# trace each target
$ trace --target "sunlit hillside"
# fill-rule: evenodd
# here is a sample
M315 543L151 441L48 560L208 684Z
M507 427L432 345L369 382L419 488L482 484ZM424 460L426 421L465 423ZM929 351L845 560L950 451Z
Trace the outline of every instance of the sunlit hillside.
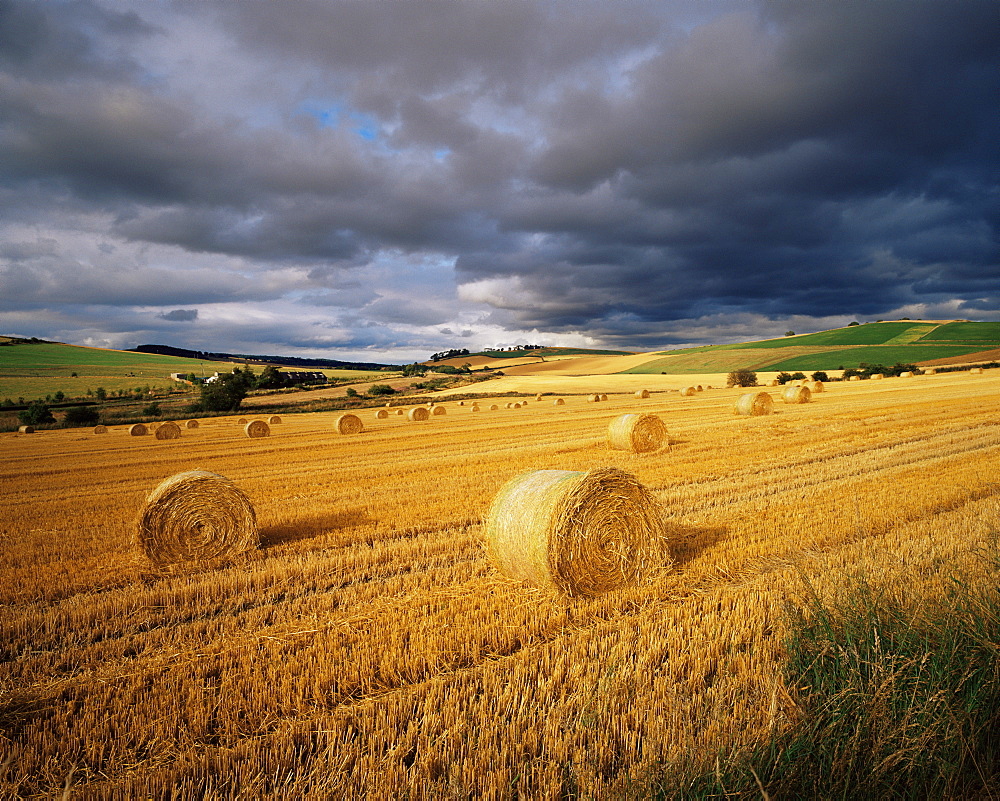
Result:
M740 389L705 389L688 398L637 375L594 376L591 391L608 393L607 402L590 402L582 395L532 397L520 410L439 400L446 412L422 423L362 410L365 431L349 436L334 433L335 414L285 415L266 438L248 439L236 417L210 419L172 441L79 429L0 435L0 797L144 798L532 798L649 796L666 769L714 770L717 757L793 724L804 706L802 688L789 684L782 669L787 601L835 592L859 575L878 585L939 595L960 570L974 576L999 520L1000 435L995 408L1000 370L829 384L806 405L776 403L773 415L750 418L732 414ZM500 486L524 470L583 470L613 466L635 475L662 507L669 551L639 585L590 600L551 596L500 577L483 551L483 517ZM154 571L134 546L135 523L147 494L166 477L195 468L232 478L258 510L260 547L227 563ZM669 447L644 456L607 449L605 432L618 414L656 413L668 426ZM653 395L641 400L633 392L643 378Z

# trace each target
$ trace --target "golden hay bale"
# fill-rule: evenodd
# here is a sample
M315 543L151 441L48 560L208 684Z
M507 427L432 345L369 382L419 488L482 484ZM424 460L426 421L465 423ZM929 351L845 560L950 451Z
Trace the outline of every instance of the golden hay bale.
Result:
M542 394L536 394L535 399L537 401L541 401L543 398Z
M130 436L145 436L148 432L147 428L144 424L138 423L130 426L128 432Z
M397 409L395 413L398 416L402 416L406 413L404 409Z
M776 387L780 385L780 383L777 379L773 379L768 382L767 386L772 387Z
M649 391L645 389L640 389L642 390L637 390L634 394L636 398L643 399L649 399L650 395Z
M811 393L808 387L800 386L787 386L782 393L783 402L787 404L801 404L811 402Z
M599 402L600 400L600 395L596 394L591 394L588 398L588 402Z
M521 409L523 404L519 402L514 402L512 406L513 409Z
M190 419L186 421L185 426L188 429L195 429L199 427L199 421L196 419Z
M233 556L257 546L259 541L255 512L248 498L229 479L211 472L196 470L177 474L163 481L148 495L137 525L137 543L151 561L158 565L189 561L205 561Z
M696 387L696 391L698 392L702 392L703 390L703 386L701 385L697 385Z
M270 427L264 420L255 420L254 421L247 423L243 430L248 438L260 438L269 436L270 432Z
M822 381L812 381L810 382L806 382L803 386L807 387L812 394L820 393L826 390Z
M495 411L499 409L499 406L496 404L491 404L490 406L490 410L493 411Z
M280 416L276 415L273 415L268 418L267 422L270 424L281 424L282 421Z
M425 421L429 419L430 413L426 407L416 407L410 410L407 416L410 421Z
M385 409L379 409L375 415L376 419L387 419L389 415Z
M607 394L601 394L600 397L600 401L604 402L608 400L608 398Z
M574 596L591 597L634 584L658 557L665 536L660 508L647 489L629 474L616 468L600 468L589 471L540 470L524 473L510 480L496 495L487 514L485 529L488 552L499 571L509 577L542 588Z
M879 373L880 374L871 374L870 376L870 380L882 380L884 379L884 375Z
M239 426L240 425L245 425L249 422L247 418L243 417L241 417L238 421Z
M978 367L977 367L969 369L970 374L979 375L983 373L983 369Z
M18 432L24 434L30 434L35 433L35 428L30 425L22 425L18 427Z
M348 435L360 433L364 427L361 418L354 414L346 413L339 416L334 423L334 427L338 434Z
M901 378L910 378L914 376L913 372L911 371L904 371L899 374L900 379Z
M554 399L553 404L554 405L558 406L565 405L565 400L562 398L558 398Z
M648 453L660 450L667 440L667 431L665 425L658 416L651 414L624 414L612 421L608 430L608 444L611 449L630 451L636 453Z
M93 430L93 434L103 434L108 433L108 427L102 424L98 424Z
M860 376L854 375L853 375L849 377L849 381L859 381L861 380Z
M680 393L681 395L687 397L694 396L697 390L692 386L681 388Z
M925 368L923 371L923 375L936 375L937 372L935 368Z
M180 438L181 434L181 428L176 422L170 421L165 421L156 428L154 436L158 440L171 440Z
M443 406L434 406L432 410L432 416L440 416L446 414L446 408Z
M477 405L473 405L470 409L471 412L477 412L481 411L480 407Z
M751 392L743 394L739 397L734 407L734 414L752 416L758 416L770 414L773 409L773 398L768 392Z

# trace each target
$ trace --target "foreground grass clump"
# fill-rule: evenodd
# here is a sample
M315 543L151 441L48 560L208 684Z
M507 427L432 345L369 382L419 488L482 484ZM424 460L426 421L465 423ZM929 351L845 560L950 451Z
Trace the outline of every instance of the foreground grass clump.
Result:
M787 642L786 683L800 692L801 715L793 725L752 751L719 762L724 766L692 780L660 785L672 797L680 785L689 797L769 796L773 798L864 798L905 799L995 797L1000 786L1000 558L991 558L988 577L967 581L956 577L942 598L920 598L897 585L879 589L858 577L834 600L823 601L813 592L807 605L791 609L791 633Z

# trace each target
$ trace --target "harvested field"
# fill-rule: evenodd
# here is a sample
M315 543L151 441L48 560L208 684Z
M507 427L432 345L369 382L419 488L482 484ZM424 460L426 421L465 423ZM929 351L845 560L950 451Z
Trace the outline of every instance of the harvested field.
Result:
M365 413L365 431L349 438L333 430L338 413L287 414L274 436L249 440L233 416L184 434L183 447L168 447L116 425L99 438L79 428L0 436L0 651L0 797L542 798L647 796L650 771L678 761L711 768L717 753L754 741L798 715L797 689L782 682L783 604L804 594L803 577L823 596L854 574L942 593L956 567L974 563L1000 519L1000 434L991 400L1000 392L1000 370L977 376L945 373L912 381L832 382L807 405L777 405L773 414L752 418L732 414L742 388L719 389L686 398L660 391L642 402L604 376L593 383L615 391L604 404L567 394L565 406L532 402L518 413L446 414L427 426ZM501 486L528 470L587 471L606 466L634 474L662 509L672 563L632 586L591 599L549 595L500 577L484 552L482 519ZM145 498L164 478L193 469L211 470L235 482L255 508L261 546L212 567L195 564L154 572L129 542ZM640 455L605 448L608 424L619 415L639 412L659 415L671 433L671 453Z

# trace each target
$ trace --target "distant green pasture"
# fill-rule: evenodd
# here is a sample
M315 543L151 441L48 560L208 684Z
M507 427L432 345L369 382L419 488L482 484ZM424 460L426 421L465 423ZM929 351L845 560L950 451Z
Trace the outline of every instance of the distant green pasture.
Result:
M988 346L982 349L1000 347L1000 322L955 322L941 325L932 331L924 335L921 340L925 342L958 342L980 344Z
M898 345L894 346L878 346L851 348L797 356L770 364L766 369L770 371L800 371L837 369L841 366L845 368L856 368L863 362L869 364L882 364L888 366L898 363L910 364L925 361L963 355L978 352L982 348L970 346L927 345Z

